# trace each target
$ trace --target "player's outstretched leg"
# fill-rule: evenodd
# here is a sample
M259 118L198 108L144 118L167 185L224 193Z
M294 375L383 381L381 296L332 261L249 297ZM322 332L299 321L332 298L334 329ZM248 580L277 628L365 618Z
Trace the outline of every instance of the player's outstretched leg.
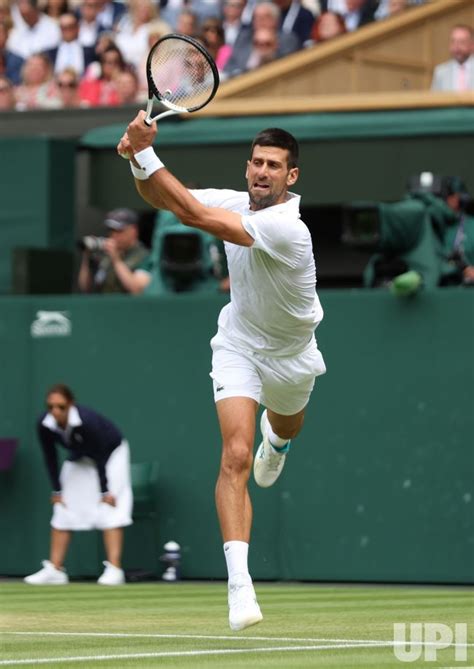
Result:
M252 521L252 506L247 484L251 472L257 402L249 398L240 396L220 400L216 403L223 441L221 464L216 487L216 504L224 543L223 547L228 574L228 589L229 623L232 631L240 631L261 621L263 617L256 599L255 592L248 568L248 557L250 533Z
M259 446L255 455L253 470L256 483L261 487L269 487L274 484L282 472L291 441L288 440L284 446L275 446L270 442L268 434L269 430L269 424L266 409L262 414L260 426L263 439Z

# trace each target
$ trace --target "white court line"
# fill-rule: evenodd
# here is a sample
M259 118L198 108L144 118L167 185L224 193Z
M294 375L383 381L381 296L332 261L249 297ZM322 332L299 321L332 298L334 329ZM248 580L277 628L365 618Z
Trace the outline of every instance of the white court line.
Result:
M259 653L310 651L358 648L376 648L393 647L397 645L406 645L405 642L401 642L377 640L361 640L326 639L318 645L268 647L237 649L196 650L186 651L165 651L138 653L65 657L0 660L0 666L16 666L30 664L35 665L64 662L107 661L125 659L135 659L169 657L206 656ZM252 640L279 641L282 639L272 637L252 637L168 634L99 633L37 632L6 632L5 635L30 636L66 636L132 638L195 639L246 641ZM460 647L472 647L474 643L455 644ZM422 646L438 645L434 642L420 642ZM315 643L317 639L307 639ZM287 639L294 642L299 639Z
M29 631L4 631L0 635L34 636L62 636L85 637L131 638L183 639L206 640L256 641L322 643L339 644L388 645L394 646L399 645L403 646L407 645L405 641L360 639L322 638L275 637L258 636L204 635L178 634L140 633L118 633L96 632L45 632L39 631L35 632ZM450 647L474 647L474 643L453 643ZM427 646L438 646L437 642L428 642L420 641L418 645Z
M209 656L239 654L260 653L305 651L326 650L354 648L361 648L365 647L370 648L391 646L392 642L388 643L384 642L377 642L364 645L359 643L353 644L349 643L340 644L280 647L267 648L269 647L242 649L200 650L192 651L169 651L140 653L78 656L72 657L67 656L51 658L40 658L9 660L0 660L0 666L13 666L29 664L37 665L42 664L66 662L101 661L128 659L135 659L169 657Z
M371 640L367 639L359 640L354 639L314 638L278 637L255 636L219 635L172 634L144 633L123 633L89 632L43 632L7 631L2 633L4 635L37 636L67 636L90 637L125 638L146 638L169 639L219 640L242 641L296 642L315 643L343 643L366 644L389 643L382 640Z

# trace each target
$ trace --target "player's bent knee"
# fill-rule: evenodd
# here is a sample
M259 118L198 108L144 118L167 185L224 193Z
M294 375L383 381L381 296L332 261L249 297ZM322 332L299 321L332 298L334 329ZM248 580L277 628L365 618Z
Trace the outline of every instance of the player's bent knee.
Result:
M253 457L252 454L252 448L242 440L235 439L224 442L221 465L221 469L228 473L236 474L250 471Z

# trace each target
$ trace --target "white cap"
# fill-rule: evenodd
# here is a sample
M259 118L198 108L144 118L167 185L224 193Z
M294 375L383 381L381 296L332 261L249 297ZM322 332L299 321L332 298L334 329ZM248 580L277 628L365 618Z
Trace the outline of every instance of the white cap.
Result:
M172 540L171 540L164 544L164 549L167 551L179 551L181 547L178 543Z
M420 181L420 185L424 188L431 188L433 184L434 178L434 176L432 172L422 172L419 177Z

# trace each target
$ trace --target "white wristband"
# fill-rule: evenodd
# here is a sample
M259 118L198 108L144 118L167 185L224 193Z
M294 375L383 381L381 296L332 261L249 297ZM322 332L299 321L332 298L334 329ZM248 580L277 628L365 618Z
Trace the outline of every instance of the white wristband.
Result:
M157 156L154 151L152 146L147 148L135 154L135 158L138 163L145 173L148 179L154 172L164 167L164 165Z
M148 178L147 174L146 173L143 169L136 167L132 161L130 161L130 165L131 171L135 179L140 180L147 180Z

